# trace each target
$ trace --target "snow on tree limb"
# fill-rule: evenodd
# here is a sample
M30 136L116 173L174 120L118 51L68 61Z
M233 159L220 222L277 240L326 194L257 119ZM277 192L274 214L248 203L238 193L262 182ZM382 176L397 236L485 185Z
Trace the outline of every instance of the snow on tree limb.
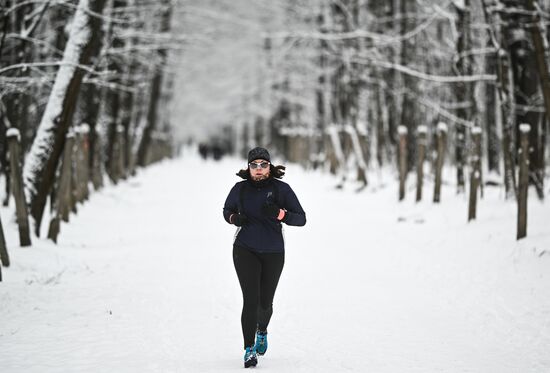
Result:
M17 137L17 140L19 143L20 139L20 131L16 128L9 128L6 132L6 136L7 138L12 137Z
M439 122L437 125L437 130L440 132L448 132L448 128L447 124L443 122Z
M482 128L479 126L473 126L471 129L471 133L474 134L481 134L482 132Z
M76 62L74 61L68 61L64 57L62 61L53 61L33 62L29 62L14 64L0 69L0 75L1 75L11 70L18 69L23 69L35 67L47 67L58 66L62 67L64 66L68 66L74 69L79 68L84 70L88 73L94 75L100 75L106 73L96 71L89 66L83 65L79 63L77 58Z
M521 133L529 133L531 129L531 127L530 125L526 123L521 123L519 127Z
M406 66L386 61L373 60L367 59L357 59L359 58L351 60L354 62L385 68L393 69L395 70L414 77L425 80L440 83L459 83L483 81L496 81L497 79L496 75L490 74L484 74L460 76L447 76L433 75L418 71L417 71Z
M410 39L422 32L428 27L438 18L439 14L438 12L434 12L429 18L413 29L402 35L392 36L386 35L386 34L373 32L361 29L357 29L349 32L333 33L326 33L315 31L263 33L263 38L280 39L314 39L328 41L341 41L353 39L370 39L377 46L385 46L385 45L401 43L402 41Z
M64 52L62 60L35 138L25 161L23 172L26 198L31 207L31 213L35 221L36 234L39 234L42 216L49 192L54 180L58 161L63 149L66 133L71 123L79 88L85 72L79 66L88 64L90 60L92 51L91 47L94 39L98 34L93 31L99 27L98 21L89 16L88 10L102 11L104 4L104 0L80 0L74 17L71 23L69 37Z
M90 30L88 24L88 17L83 8L88 8L89 4L88 0L81 0L71 27L71 36L68 41L60 67L45 110L34 141L26 160L23 173L26 186L26 193L27 201L31 202L31 195L36 193L35 182L37 175L42 169L45 159L43 158L44 154L49 155L55 139L52 135L53 129L56 127L63 108L63 103L68 92L68 86L75 71L80 64L79 58L83 47L90 39Z

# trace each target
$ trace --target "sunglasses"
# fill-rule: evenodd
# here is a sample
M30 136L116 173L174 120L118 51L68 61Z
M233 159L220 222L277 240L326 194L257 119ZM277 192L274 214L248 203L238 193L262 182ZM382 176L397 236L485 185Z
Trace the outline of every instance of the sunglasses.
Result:
M249 165L250 169L255 169L260 168L265 169L271 164L268 162L264 162L258 163L250 162Z

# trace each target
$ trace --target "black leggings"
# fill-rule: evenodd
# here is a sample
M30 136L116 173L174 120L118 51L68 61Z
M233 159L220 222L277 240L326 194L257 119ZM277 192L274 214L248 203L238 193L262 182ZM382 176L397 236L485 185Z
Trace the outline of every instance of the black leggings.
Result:
M278 253L259 253L251 251L238 245L234 245L233 250L233 258L234 264L239 280L243 295L243 306L241 320L245 348L254 345L256 330L266 331L273 311L272 305L275 292L284 264L284 252Z

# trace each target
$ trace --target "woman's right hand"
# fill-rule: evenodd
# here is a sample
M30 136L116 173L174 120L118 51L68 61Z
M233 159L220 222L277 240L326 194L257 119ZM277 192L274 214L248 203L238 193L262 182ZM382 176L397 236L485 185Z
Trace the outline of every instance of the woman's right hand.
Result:
M244 225L248 222L248 217L247 219L246 215L240 214L232 214L230 217L230 222L235 225L239 227L243 226Z

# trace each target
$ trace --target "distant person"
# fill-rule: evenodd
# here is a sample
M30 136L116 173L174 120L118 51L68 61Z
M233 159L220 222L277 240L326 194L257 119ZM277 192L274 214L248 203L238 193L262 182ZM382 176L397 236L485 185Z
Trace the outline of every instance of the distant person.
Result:
M218 145L216 144L212 146L212 151L213 159L217 161L221 159L223 155L223 151L221 147Z
M248 167L239 171L237 175L246 180L236 183L231 190L225 202L223 214L226 221L239 227L233 244L233 259L243 296L243 306L241 320L245 351L244 360L244 367L257 366L257 355L265 355L267 348L267 328L273 312L273 298L284 264L284 243L282 223L293 226L303 226L306 222L305 213L291 187L280 180L285 174L285 166L272 166L268 150L257 146L248 152Z
M200 143L198 149L201 156L203 160L207 159L209 150L207 145L203 143Z

